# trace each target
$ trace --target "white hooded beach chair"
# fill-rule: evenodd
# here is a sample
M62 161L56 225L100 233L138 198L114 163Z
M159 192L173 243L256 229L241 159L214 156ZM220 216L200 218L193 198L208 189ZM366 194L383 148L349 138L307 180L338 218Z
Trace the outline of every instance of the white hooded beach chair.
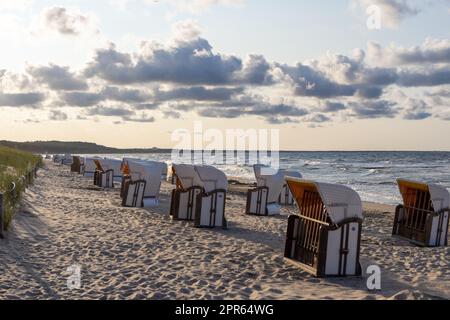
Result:
M295 202L293 197L286 182L285 182L280 193L278 203L281 205L290 206L294 205ZM298 178L298 179L302 178L302 176L299 172L283 170L284 175L285 179L288 177Z
M114 159L104 158L100 158L96 159L94 158L93 162L95 163L96 169L94 173L94 184L100 187L105 188L114 188L114 180L121 180L122 176L121 169L122 161Z
M397 206L394 222L393 235L405 238L418 245L428 247L448 246L448 235L450 208L450 194L445 187L438 185L399 179L398 184L403 200L403 205Z
M82 158L78 156L73 156L73 158L71 166L71 172L78 173L78 174L82 173L83 165L83 158Z
M203 191L200 195L197 195L196 205L195 224L196 227L216 228L215 227L227 228L227 221L225 215L225 209L226 195L228 188L228 181L226 176L223 172L216 168L211 166L195 166L195 170L202 183Z
M254 165L254 171L257 183L257 188L249 190L247 194L246 214L264 216L276 215L280 214L281 207L278 203L279 197L284 184L284 174L281 170L276 170L260 165Z
M345 186L325 183L321 183L288 177L286 181L299 207L299 215L291 215L288 221L287 236L285 250L285 258L309 272L318 277L343 276L361 276L361 267L359 261L361 230L363 217L361 200L357 192Z
M159 195L161 184L161 178L165 167L161 163L150 161L135 159L124 159L122 168L124 176L121 193L122 197L122 205L128 207L154 207L159 205Z
M196 204L197 196L203 193L203 183L198 175L197 171L195 170L195 166L182 164L178 165L174 164L172 166L172 171L176 178L176 188L172 191L170 211L170 214L174 220L183 220L192 221L195 219L196 209Z
M82 173L83 171L83 176L88 177L93 177L96 170L96 165L94 161L99 159L101 158L88 157L84 157L83 164Z
M107 171L112 170L113 174L113 179L116 180L121 181L122 177L122 172L121 168L122 166L122 162L121 160L106 158L104 158L99 160L104 170Z

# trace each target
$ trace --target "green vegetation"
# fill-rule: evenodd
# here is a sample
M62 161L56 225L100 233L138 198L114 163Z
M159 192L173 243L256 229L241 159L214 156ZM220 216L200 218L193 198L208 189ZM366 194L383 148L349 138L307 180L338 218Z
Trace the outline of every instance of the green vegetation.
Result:
M4 228L7 228L13 216L15 210L20 200L20 197L22 192L26 186L26 181L22 177L26 175L38 165L40 165L42 161L41 157L30 153L21 151L7 147L0 147L0 193L3 193L3 220ZM10 192L13 183L16 185L16 192Z
M141 149L137 148L125 149L113 148L100 145L94 143L82 142L73 142L51 141L16 142L2 140L4 141L0 141L0 146L3 146L34 153L43 154L47 153L50 154L64 154L68 153L73 154L128 154L151 153L171 152L171 150L154 148L145 148Z

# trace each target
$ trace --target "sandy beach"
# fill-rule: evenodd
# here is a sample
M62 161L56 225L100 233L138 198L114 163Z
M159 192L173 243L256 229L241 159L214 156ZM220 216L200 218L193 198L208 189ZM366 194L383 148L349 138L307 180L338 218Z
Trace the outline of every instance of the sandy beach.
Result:
M256 217L244 215L245 199L240 186L228 194L226 211L229 222L229 230L214 230L194 229L190 223L171 221L168 216L171 185L163 183L161 194L161 205L154 209L133 209L120 207L119 189L104 191L93 186L91 179L70 173L70 168L47 162L46 167L39 172L35 185L26 191L20 208L5 239L0 240L0 299L265 299L450 299L450 248L421 248L391 236L394 207L371 203L364 203L365 217L362 234L361 259L364 271L370 265L378 265L382 271L382 290L370 292L366 287L366 276L342 279L317 279L286 262L283 256L287 217L296 210L284 208L281 217ZM73 265L81 266L81 289L69 289L66 282L70 275L66 269Z

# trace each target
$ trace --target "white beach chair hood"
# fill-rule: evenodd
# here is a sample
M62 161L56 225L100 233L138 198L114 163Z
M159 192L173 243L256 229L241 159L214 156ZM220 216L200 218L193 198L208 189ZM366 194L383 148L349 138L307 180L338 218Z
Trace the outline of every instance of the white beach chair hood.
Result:
M335 184L317 182L294 178L287 178L287 181L314 184L326 208L330 218L333 223L338 224L347 219L354 218L364 219L361 199L358 193L354 190L346 186Z
M161 177L163 170L163 166L156 162L134 159L125 160L128 164L130 170L130 174L133 180L143 180L147 181L145 190L144 197L158 197L159 193L161 181Z
M450 194L448 190L444 187L439 185L434 184L430 184L428 185L431 197L431 200L433 204L435 211L439 211L443 209L448 208L450 207Z
M216 168L211 166L195 166L195 171L197 172L198 176L202 182L204 188L206 193L211 192L215 190L223 190L228 191L228 181L226 176L223 172Z
M173 163L172 168L175 172L176 175L180 181L184 189L187 189L194 186L198 186L203 187L203 183L193 165L179 164L180 165L174 164Z
M268 199L268 203L272 203L277 202L282 189L284 184L284 178L285 176L283 171L279 170L274 173L276 174L268 175L264 175L264 169L269 171L273 169L271 169L262 165L254 165L254 171L258 187L269 187Z

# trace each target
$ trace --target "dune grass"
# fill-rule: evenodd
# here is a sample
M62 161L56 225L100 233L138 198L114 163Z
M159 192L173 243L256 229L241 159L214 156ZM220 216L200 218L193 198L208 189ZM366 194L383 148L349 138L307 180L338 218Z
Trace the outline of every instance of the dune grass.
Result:
M22 177L42 163L42 159L40 156L6 147L0 147L0 191L3 195L3 228L5 229L9 226L21 196L26 184ZM16 188L16 192L10 192L10 191L14 182Z

